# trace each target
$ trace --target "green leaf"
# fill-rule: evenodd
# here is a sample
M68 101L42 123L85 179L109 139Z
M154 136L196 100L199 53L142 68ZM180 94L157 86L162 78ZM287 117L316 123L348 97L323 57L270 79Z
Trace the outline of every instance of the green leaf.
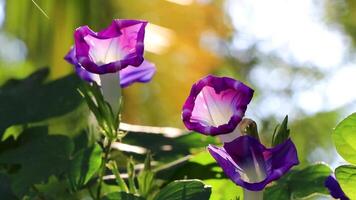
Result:
M210 198L211 192L211 187L204 184L202 181L198 180L178 180L170 183L161 190L156 197L155 200L207 200Z
M338 181L342 189L346 195L347 196L351 199L356 199L356 166L350 165L346 165L336 168L335 172L336 178Z
M148 197L155 188L156 186L154 181L155 175L155 174L151 169L151 164L152 156L150 152L148 150L144 164L144 169L139 173L137 177L138 183L138 191L140 195L146 198Z
M335 144L337 150L340 155L347 161L353 164L356 164L356 113L353 113L353 114L349 116L339 123L336 127L332 135L333 140Z
M52 82L44 83L44 81L48 74L48 69L43 69L34 73L25 79L21 80L10 80L0 88L0 139L7 128L13 125L25 124L42 121L49 118L60 116L72 111L81 104L82 100L76 89L80 84L81 82L76 75L70 75Z
M137 191L137 189L135 183L135 178L136 176L134 167L135 165L132 157L130 157L127 161L127 168L128 180L128 184L130 193L136 193Z
M1 174L0 172L0 189L1 199L4 200L12 200L17 199L13 192L11 188L10 178L5 174Z
M103 197L103 200L145 200L144 198L136 196L135 195L123 192L113 192L115 193L110 193Z
M272 200L270 199L277 200L286 200L291 199L290 197L291 195L289 190L287 184L278 184L267 188L266 190L265 188L264 194L263 196L264 200Z
M333 172L330 167L322 163L312 165L308 166L300 170L293 170L285 175L272 186L267 188L264 193L265 199L274 199L279 200L286 199L285 196L290 196L294 199L304 198L316 194L330 194L325 187L324 184L325 179Z
M139 186L139 190L138 191L141 196L146 197L147 197L154 188L154 173L151 171L144 171L140 173L137 178Z
M107 167L111 170L114 175L116 179L116 183L117 183L120 189L120 191L127 192L125 193L129 192L129 190L126 184L126 183L121 176L121 175L118 169L116 162L112 160L111 160L107 163Z
M288 182L290 188L292 193L292 196L296 198L302 198L316 193L325 194L329 194L329 193L325 187L324 184L325 179L332 173L332 171L328 165L320 163L318 164L308 166L303 169L291 174L290 178Z
M277 127L277 128L272 137L272 146L275 146L282 143L289 138L290 134L290 130L288 128L288 114L284 119L281 125Z
M208 180L204 180L204 183L211 186L212 190L212 194L211 195L210 200L234 200L239 198L242 199L243 193L242 187L238 186L229 179L206 179Z
M27 192L32 185L45 181L52 175L61 175L68 167L70 155L74 148L73 142L67 137L60 135L47 135L47 128L43 127L38 127L25 130L21 135L18 141L14 144L14 148L9 148L0 152L0 164L6 164L14 167L18 166L18 170L13 171L9 171L10 175L12 190L20 197Z
M71 185L71 189L75 191L83 187L94 175L99 169L101 165L102 161L101 157L102 151L101 147L97 144L96 144L92 146L93 147L83 149L76 153L75 157L70 161L69 172L69 181Z

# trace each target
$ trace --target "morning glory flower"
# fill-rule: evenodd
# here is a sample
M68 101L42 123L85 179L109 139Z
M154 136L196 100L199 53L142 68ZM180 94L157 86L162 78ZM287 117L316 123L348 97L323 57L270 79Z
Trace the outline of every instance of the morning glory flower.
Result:
M193 85L189 95L183 107L182 118L185 125L188 129L207 135L220 135L233 133L237 126L244 116L248 104L251 100L253 95L253 90L241 82L227 77L217 77L212 75L208 75ZM225 141L230 141L237 136L227 139L221 138Z
M332 175L328 176L324 183L325 187L327 187L329 191L331 196L336 199L345 200L349 200L349 199L345 194L341 188L338 182L334 176L335 175Z
M120 70L119 73L118 78L120 81L120 85L123 89L124 88L136 82L139 82L144 83L149 82L152 78L156 71L156 68L154 64L148 61L144 60L140 66L136 67L132 66L128 66L125 68ZM88 82L95 82L99 85L101 85L100 76L99 74L92 73L88 71L83 67L79 64L75 56L75 50L76 49L72 48L65 58L68 62L74 65L76 74L82 79Z
M133 20L117 20L117 19L112 22L110 26L98 32L92 31L88 26L84 26L77 28L74 34L75 42L75 56L79 64L88 71L97 74L114 73L130 65L133 66L138 66L143 62L145 26L147 25L147 21Z
M98 32L92 31L88 26L84 26L77 28L74 34L75 44L64 58L69 62L74 65L76 72L80 78L89 82L94 81L100 85L105 99L111 106L115 113L118 109L118 102L121 95L120 88L125 87L135 82L147 82L151 79L155 72L155 68L154 64L144 60L143 56L144 52L144 42L145 28L148 22L139 20L119 20L117 19L112 21L110 26Z
M292 141L289 139L282 143L272 148L267 148L256 139L253 137L247 135L241 136L228 143L224 143L223 147L219 147L212 145L207 146L210 153L221 167L226 175L236 184L250 191L260 191L264 189L266 185L273 181L278 179L290 170L295 165L299 164L296 148Z

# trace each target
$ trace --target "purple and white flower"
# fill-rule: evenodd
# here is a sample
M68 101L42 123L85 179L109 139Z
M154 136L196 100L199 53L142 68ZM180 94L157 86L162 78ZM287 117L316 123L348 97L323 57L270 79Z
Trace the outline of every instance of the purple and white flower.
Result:
M128 86L135 82L147 82L151 80L156 70L155 65L149 62L144 60L144 42L145 28L148 22L137 20L119 20L117 19L112 21L110 26L98 32L92 31L88 26L84 26L77 28L74 34L75 43L68 53L65 58L68 62L74 65L75 71L79 77L88 82L95 82L102 87L103 94L106 101L108 101L116 112L118 109L118 102L121 95L120 88ZM114 84L118 87L113 88Z
M341 188L339 184L334 175L329 175L331 176L328 176L324 183L325 187L327 187L329 191L331 196L336 199L345 200L349 200L349 199L345 194Z
M241 136L228 143L224 143L223 147L220 147L209 145L208 149L210 153L221 167L226 175L236 184L250 191L260 191L264 189L266 185L273 181L278 179L290 170L295 165L299 164L296 148L292 141L289 139L283 143L272 148L267 148L256 139L250 136L244 135L246 136Z
M136 67L132 66L128 66L124 68L119 71L118 80L120 80L120 85L123 89L124 88L136 82L139 82L144 83L149 82L152 78L156 71L156 68L154 64L148 61L144 60L140 66ZM83 67L79 64L75 56L75 50L76 49L72 48L65 58L68 62L74 65L76 74L82 79L88 82L95 82L99 85L101 85L100 76L99 74L92 73L88 71Z
M189 95L183 107L182 118L185 125L188 129L207 135L219 135L233 132L242 119L247 108L248 103L251 101L254 91L250 88L241 82L227 77L218 77L211 75L203 78L193 85Z
M143 61L145 28L147 24L147 21L133 20L119 20L117 19L112 21L110 26L98 32L92 31L88 26L84 26L77 28L74 34L75 42L75 46L74 50L76 59L81 66L91 73L99 74L114 73L130 65L133 66L139 66Z

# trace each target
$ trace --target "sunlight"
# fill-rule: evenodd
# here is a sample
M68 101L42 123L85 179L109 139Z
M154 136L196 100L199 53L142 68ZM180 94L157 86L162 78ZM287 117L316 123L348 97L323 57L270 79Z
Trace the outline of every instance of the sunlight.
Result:
M146 28L145 43L145 50L157 54L161 54L165 53L172 44L175 38L175 33L171 30L155 24L149 23Z
M167 1L178 4L183 5L188 5L192 4L194 0L165 0Z

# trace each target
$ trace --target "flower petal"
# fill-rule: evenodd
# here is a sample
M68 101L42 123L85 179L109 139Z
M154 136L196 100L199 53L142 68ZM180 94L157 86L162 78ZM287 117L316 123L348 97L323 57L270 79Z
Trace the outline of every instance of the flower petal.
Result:
M345 194L341 188L338 182L334 176L335 175L332 175L328 176L324 183L325 187L327 187L329 191L331 196L336 199L346 200L350 200L349 199Z
M208 149L210 153L215 159L229 178L238 185L252 191L257 191L261 190L269 183L280 178L284 174L293 166L299 164L296 149L290 138L283 143L273 148L269 149L263 146L259 141L252 137L248 136L242 136L229 143L225 143L223 148L209 145Z
M121 70L120 71L120 84L122 88L126 87L134 83L135 82L143 82L141 83L149 82L152 78L156 71L156 68L154 64L147 61L144 61L141 65L137 67L129 66Z
M146 21L132 20L114 20L109 27L97 33L93 31L87 26L80 27L75 31L74 38L75 36L76 55L77 61L89 72L98 74L113 73L130 65L135 66L139 66L143 61L144 41L145 27L148 23Z
M208 135L214 135L225 134L233 131L241 120L244 115L248 103L250 102L253 95L253 90L239 81L226 77L218 77L210 75L202 79L192 86L191 92L184 105L183 108L182 118L185 125L189 130L193 130Z
M120 73L120 84L122 88L124 88L134 83L135 82L140 82L144 83L149 82L152 78L156 71L156 68L154 64L150 62L146 61L144 61L139 67L129 66L125 68L120 70L119 75ZM88 71L80 65L81 64L77 62L76 56L76 52L74 47L71 48L71 49L65 57L65 60L74 65L76 74L82 79L89 82L94 82L94 81L99 85L101 85L101 83L99 75Z

